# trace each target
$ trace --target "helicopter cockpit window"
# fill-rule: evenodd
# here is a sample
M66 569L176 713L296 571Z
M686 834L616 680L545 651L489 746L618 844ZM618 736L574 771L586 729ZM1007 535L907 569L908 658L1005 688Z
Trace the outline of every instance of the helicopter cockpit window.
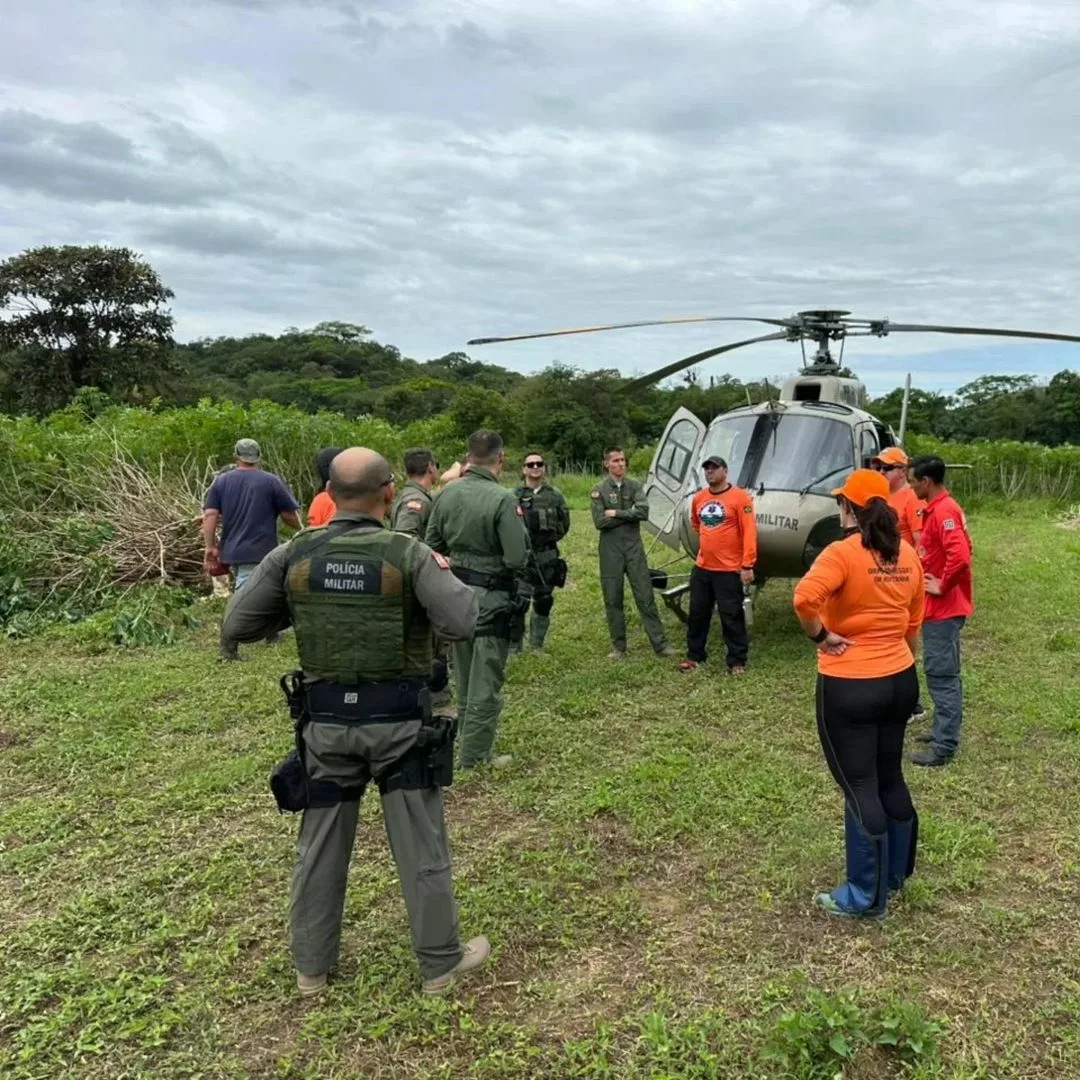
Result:
M854 466L854 450L851 427L845 423L824 417L789 414L779 417L762 450L761 462L753 481L755 487L763 486L765 490L807 491L827 495Z
M686 476L699 431L691 421L681 420L674 425L664 440L656 466L657 479L667 487L674 491L679 491Z
M749 415L716 419L709 427L704 444L701 460L705 460L711 456L718 456L727 462L729 477L732 483L740 483L743 469L758 419L756 415Z
M859 459L860 457L860 464L864 464L877 455L880 449L875 431L872 427L864 427L861 431L859 436L860 448Z

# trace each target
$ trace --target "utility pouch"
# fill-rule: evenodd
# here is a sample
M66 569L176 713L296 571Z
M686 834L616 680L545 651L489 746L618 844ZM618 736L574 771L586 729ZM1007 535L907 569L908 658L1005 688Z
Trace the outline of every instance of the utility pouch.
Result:
M549 575L549 585L555 588L564 588L566 583L568 574L568 563L559 556L554 562Z

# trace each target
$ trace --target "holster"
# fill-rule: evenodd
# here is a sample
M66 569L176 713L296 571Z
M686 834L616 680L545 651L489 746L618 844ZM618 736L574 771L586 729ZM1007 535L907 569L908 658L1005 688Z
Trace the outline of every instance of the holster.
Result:
M566 584L568 573L568 563L560 557L554 561L551 571L548 576L548 583L553 588L563 588Z
M384 794L397 790L417 790L435 787L450 787L453 780L453 745L457 730L457 718L438 715L426 717L423 721L415 743L406 754L376 778L380 793Z

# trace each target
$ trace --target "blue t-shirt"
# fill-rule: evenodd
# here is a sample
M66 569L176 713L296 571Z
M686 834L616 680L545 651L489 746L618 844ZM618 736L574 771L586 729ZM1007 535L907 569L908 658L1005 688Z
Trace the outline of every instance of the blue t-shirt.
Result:
M277 544L277 519L280 513L298 509L299 505L281 479L274 474L257 469L236 469L218 476L213 482L204 500L204 509L219 510L221 517L221 534L220 561L228 565L259 563Z

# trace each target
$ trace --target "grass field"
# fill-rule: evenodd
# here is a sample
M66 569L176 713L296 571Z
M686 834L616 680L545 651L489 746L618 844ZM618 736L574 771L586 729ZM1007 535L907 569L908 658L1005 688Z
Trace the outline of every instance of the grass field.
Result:
M512 661L500 745L517 759L505 773L462 777L447 795L463 931L492 937L494 961L446 1000L421 999L402 904L373 793L366 798L351 875L342 961L331 991L308 1007L298 1001L286 941L287 892L296 819L276 814L265 778L291 739L275 678L295 662L294 645L246 647L251 663L220 667L213 656L218 608L205 604L206 623L173 646L86 656L54 641L0 644L0 1073L6 1077L847 1077L1080 1078L1080 626L1080 533L1059 529L1041 506L1012 504L973 512L978 613L966 632L967 716L962 756L948 770L908 770L924 839L917 873L882 925L833 922L811 906L812 892L840 880L843 806L819 753L813 721L814 655L790 614L791 583L772 583L759 601L748 676L736 681L716 665L687 677L653 656L634 618L629 661L609 663L590 521L578 510L569 546L573 582L558 598L549 652Z

